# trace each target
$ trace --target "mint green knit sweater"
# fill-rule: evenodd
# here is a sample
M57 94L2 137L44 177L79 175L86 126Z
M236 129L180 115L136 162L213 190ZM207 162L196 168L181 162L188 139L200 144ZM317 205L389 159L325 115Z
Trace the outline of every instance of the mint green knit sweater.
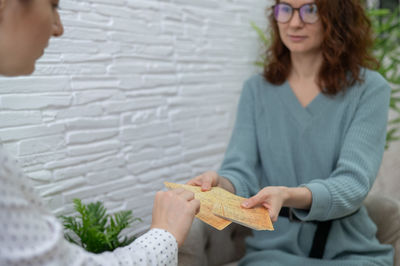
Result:
M247 252L240 265L393 265L393 251L390 245L381 245L375 237L376 227L369 217L362 203L370 190L378 173L384 150L390 93L390 86L378 73L368 70L363 70L364 83L348 88L346 92L332 97L320 94L305 108L301 105L287 82L278 86L266 82L263 77L258 75L251 78L245 83L239 103L236 123L219 174L230 180L234 186L238 196L249 197L254 195L265 186L286 186L290 187L305 186L312 191L312 205L309 211L295 210L296 215L305 223L290 222L287 218L280 217L275 224L275 231L254 231L254 236L247 240ZM323 261L308 258L316 228L316 224L306 221L322 221L334 219L328 239Z

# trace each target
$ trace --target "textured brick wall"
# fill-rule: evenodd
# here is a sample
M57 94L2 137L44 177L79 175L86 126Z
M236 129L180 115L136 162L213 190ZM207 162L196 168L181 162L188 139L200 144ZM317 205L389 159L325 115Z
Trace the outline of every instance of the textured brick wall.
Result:
M144 219L143 223L135 227L136 232L145 230L150 222L154 192L161 189L163 180L183 182L207 169L216 169L220 164L231 130L242 82L256 71L252 65L259 52L257 37L249 25L250 20L265 26L264 11L266 1L250 0L95 0L91 1L61 0L61 11L65 26L65 34L61 39L52 40L33 77L13 79L0 78L0 137L5 147L15 155L45 201L56 214L68 213L72 210L71 200L76 197L88 200L103 200L110 210L132 209L136 215ZM380 177L375 187L376 191L384 191L396 197L400 188L397 181L399 145L394 145L386 155Z
M183 182L207 169L215 169L219 166L229 137L242 82L256 71L252 64L259 52L257 37L249 25L251 20L263 26L266 1L250 0L68 0L61 0L61 14L65 27L65 35L60 39L52 40L33 77L12 79L0 78L0 137L5 147L17 157L27 175L31 177L37 190L56 214L71 212L71 200L76 197L88 200L103 200L111 210L132 209L135 215L144 218L144 223L136 227L134 231L143 231L150 224L152 203L155 192L163 187L163 180Z

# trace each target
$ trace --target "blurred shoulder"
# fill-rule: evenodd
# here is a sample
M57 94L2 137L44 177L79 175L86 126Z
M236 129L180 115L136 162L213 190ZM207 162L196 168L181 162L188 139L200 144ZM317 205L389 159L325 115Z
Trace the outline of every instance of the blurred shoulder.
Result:
M250 92L255 95L260 95L260 94L264 95L269 93L278 87L280 86L272 84L265 79L265 77L260 74L255 74L246 80L244 84L244 94L246 91L246 89L249 94Z
M265 77L260 74L256 74L250 77L245 81L245 85L253 87L265 87L272 86L265 78Z
M367 90L372 90L370 91L379 90L385 90L385 91L390 93L391 88L388 82L379 72L372 70L364 68L362 69L361 70L361 77L363 81L364 82L360 85L363 87Z

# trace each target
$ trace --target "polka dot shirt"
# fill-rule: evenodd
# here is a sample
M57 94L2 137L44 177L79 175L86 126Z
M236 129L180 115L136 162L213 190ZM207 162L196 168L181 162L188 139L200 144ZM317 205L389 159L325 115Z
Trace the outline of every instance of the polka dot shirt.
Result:
M176 240L169 232L159 229L152 229L128 246L100 254L92 254L77 246L70 243L64 239L62 224L49 211L45 209L40 199L34 192L27 179L16 165L15 161L5 153L0 144L0 265L11 266L17 265L42 266L52 265L56 266L85 265L90 266L153 265L177 265L177 255L178 249Z

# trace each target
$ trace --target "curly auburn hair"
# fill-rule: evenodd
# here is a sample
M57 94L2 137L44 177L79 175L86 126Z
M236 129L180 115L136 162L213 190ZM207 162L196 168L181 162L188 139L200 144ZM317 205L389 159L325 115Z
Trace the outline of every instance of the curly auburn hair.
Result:
M373 57L372 48L374 42L373 33L370 20L366 15L364 8L360 0L316 0L320 19L324 30L324 39L321 47L323 59L323 63L320 70L317 82L323 93L329 95L334 95L341 91L345 91L347 87L354 85L357 82L362 82L361 71L363 67L372 69L376 69L379 65L378 61ZM266 53L267 59L264 68L264 76L270 83L278 85L286 81L290 73L291 67L290 51L283 43L280 37L277 23L272 11L268 18L272 26L271 33L272 43ZM281 1L276 0L276 5Z

